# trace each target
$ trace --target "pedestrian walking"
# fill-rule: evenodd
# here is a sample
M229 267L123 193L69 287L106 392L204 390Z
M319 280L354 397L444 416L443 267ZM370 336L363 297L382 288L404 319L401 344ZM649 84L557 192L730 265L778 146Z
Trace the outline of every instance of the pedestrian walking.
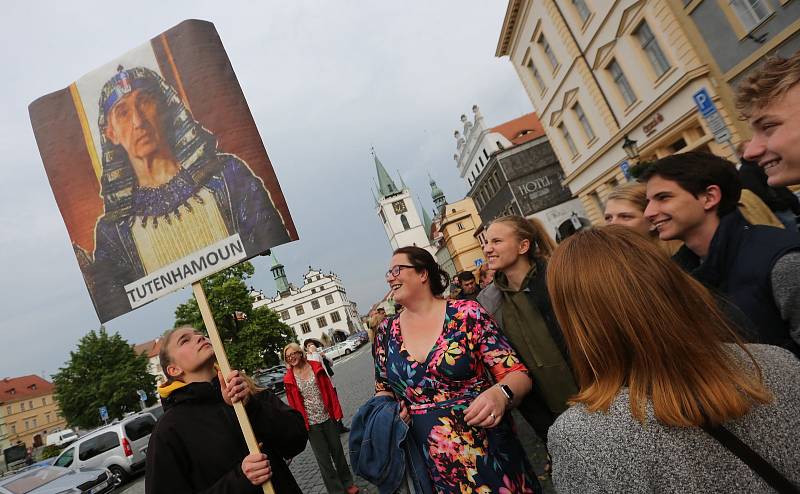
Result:
M336 421L341 420L343 416L341 407L325 370L319 362L307 360L302 348L297 343L290 343L284 348L283 355L288 367L284 380L287 400L290 406L301 413L304 417L309 439L328 494L354 494L360 491L355 484L343 450Z
M800 355L800 277L800 234L783 229L760 225L751 225L736 208L742 187L735 165L710 153L688 152L662 158L649 165L639 177L646 185L649 202L644 214L657 229L661 240L679 239L685 244L672 258L687 271L713 291L725 297L742 311L757 329L760 342L782 346Z
M769 185L774 187L796 185L800 184L800 51L788 58L774 57L767 60L740 84L737 91L736 103L742 114L748 120L753 134L743 153L743 158L757 163L767 175Z
M800 484L800 414L800 362L787 350L767 345L743 344L716 306L710 293L675 264L656 246L628 228L614 225L576 233L559 247L552 258L546 279L553 307L563 330L580 389L570 400L574 405L559 417L550 429L548 445L553 459L553 482L558 491L573 493L620 492L637 493L736 492L795 492Z
M394 299L405 307L402 312L385 321L378 329L373 347L375 362L376 396L392 397L400 403L399 417L409 425L414 441L421 448L433 489L439 493L490 492L534 493L542 491L512 428L511 416L507 413L531 389L531 382L523 365L487 312L475 301L445 300L442 295L448 285L449 278L426 249L411 246L395 249L386 278Z
M568 398L577 392L577 386L568 363L568 356L561 331L551 307L545 284L549 244L541 240L548 234L521 216L504 216L493 221L487 229L484 250L490 268L496 270L493 284L483 290L478 300L496 320L528 369L534 383L533 390L520 404L519 411L546 445L548 429L559 415L566 409ZM549 462L544 471L549 472Z
M216 360L212 346L206 337L191 327L182 327L168 331L163 337L159 360L167 381L158 388L164 411L151 435L148 447L145 478L145 490L148 494L205 493L259 493L264 482L270 479L277 493L302 493L284 460L303 452L308 437L301 415L274 397L265 395L256 400L243 375L235 370L224 380L215 367ZM263 453L250 454L231 404L237 401L243 401L256 437L263 445Z

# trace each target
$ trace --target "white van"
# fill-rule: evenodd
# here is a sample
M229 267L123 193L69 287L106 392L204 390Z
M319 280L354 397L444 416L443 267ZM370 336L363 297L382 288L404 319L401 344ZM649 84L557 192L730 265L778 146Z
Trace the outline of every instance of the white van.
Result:
M46 445L48 446L53 445L58 446L62 446L67 445L77 440L78 438L77 434L71 429L63 429L65 430L58 431L48 435L46 438Z
M54 465L74 470L87 467L92 468L108 468L119 483L125 483L134 472L145 468L146 453L150 435L156 423L155 417L151 413L140 412L97 429L83 436L74 443L66 448L55 460Z

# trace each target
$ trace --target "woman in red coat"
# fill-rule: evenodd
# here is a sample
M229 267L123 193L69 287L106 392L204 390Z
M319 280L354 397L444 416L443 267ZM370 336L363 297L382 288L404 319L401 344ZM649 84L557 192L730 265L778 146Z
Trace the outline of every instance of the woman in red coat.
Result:
M343 414L331 382L324 368L318 362L306 360L304 353L298 344L292 342L284 348L284 358L287 363L288 370L284 378L286 394L289 405L303 414L308 430L309 439L327 490L329 494L354 494L360 491L353 483L353 479L340 441L337 421L342 419Z

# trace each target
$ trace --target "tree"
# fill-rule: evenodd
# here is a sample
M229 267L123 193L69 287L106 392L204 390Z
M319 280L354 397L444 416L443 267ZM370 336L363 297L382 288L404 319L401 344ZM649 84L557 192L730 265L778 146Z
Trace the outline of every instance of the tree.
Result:
M132 346L117 333L110 336L102 325L97 332L91 331L79 341L77 350L70 353L70 360L54 375L55 397L59 404L62 414L70 425L85 428L92 428L101 424L99 410L100 406L107 406L109 418L121 418L125 413L139 409L139 398L136 390L151 391L155 386L155 377L147 372L148 360L146 355L136 355Z
M249 262L243 262L206 278L201 282L232 368L244 370L249 373L263 367L278 364L280 351L289 342L297 340L292 329L281 321L277 314L265 306L253 309L250 291L245 281L253 275L255 267ZM175 309L175 326L188 325L207 333L207 329L204 323L196 299L192 298Z

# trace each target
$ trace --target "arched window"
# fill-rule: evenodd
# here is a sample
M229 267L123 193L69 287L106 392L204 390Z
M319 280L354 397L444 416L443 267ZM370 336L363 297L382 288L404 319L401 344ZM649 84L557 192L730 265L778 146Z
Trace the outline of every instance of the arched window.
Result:
M404 214L400 217L402 225L404 229L405 230L406 230L410 229L410 225L405 215Z

